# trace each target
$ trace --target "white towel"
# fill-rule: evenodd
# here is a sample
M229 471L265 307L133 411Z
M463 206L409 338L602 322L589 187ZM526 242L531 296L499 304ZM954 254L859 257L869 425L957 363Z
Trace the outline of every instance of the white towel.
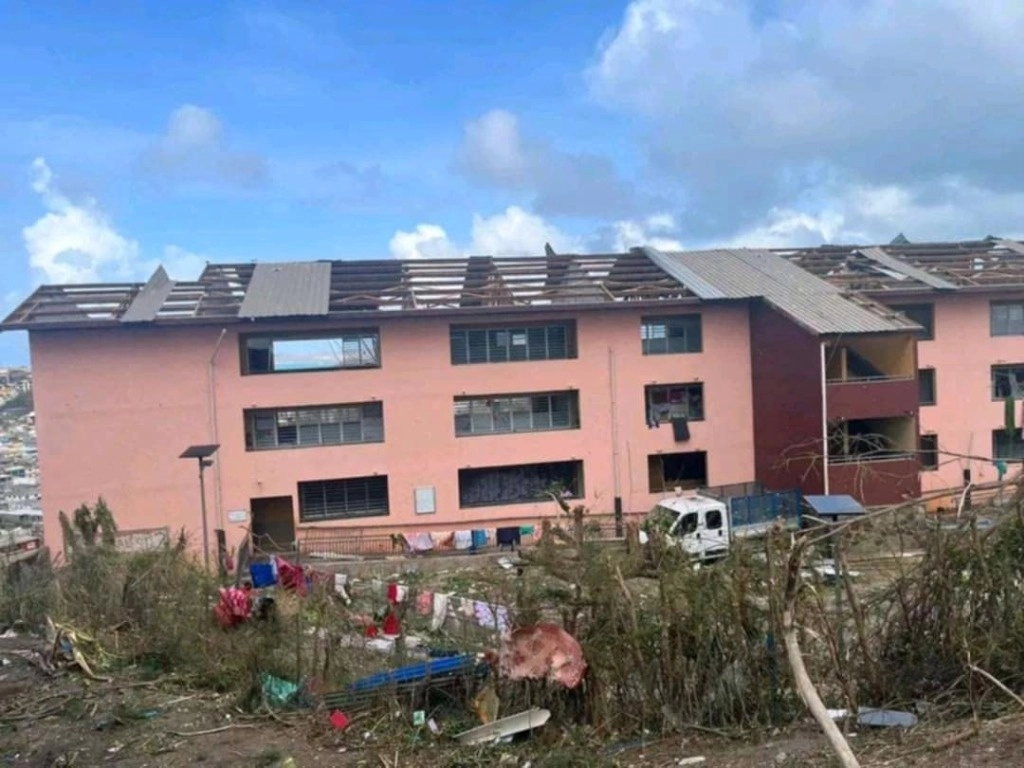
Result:
M431 630L436 632L440 629L446 619L448 606L449 595L435 592L433 596L431 624Z
M469 549L472 545L472 532L469 530L462 530L454 532L454 547L458 550Z

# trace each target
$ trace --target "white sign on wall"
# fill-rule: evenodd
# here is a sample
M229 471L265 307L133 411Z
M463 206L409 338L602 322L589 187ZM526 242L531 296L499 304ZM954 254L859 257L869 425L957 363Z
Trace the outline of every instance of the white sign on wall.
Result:
M240 509L238 510L231 510L227 512L227 518L230 523L240 524L248 521L249 514L247 510Z
M415 510L416 514L432 514L436 512L436 508L435 487L417 487L414 492L414 496Z

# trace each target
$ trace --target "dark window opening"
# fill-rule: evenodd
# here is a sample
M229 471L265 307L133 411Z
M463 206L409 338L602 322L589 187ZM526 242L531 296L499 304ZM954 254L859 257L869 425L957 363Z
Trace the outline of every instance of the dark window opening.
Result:
M671 493L675 488L692 489L707 487L707 454L703 451L654 454L648 455L649 493Z
M457 436L558 430L579 428L579 414L578 391L569 391L488 397L461 397L454 400L454 414L455 432Z
M704 420L704 392L702 383L689 383L687 384L652 385L645 387L645 409L647 422L649 426L670 422L674 419L683 418L693 421Z
M300 482L298 486L300 521L312 521L379 516L385 516L389 514L388 480L386 475L371 476L318 481Z
M584 494L583 487L583 461L563 461L557 462L464 469L458 472L460 507L468 507L543 502L549 492L567 499L581 498Z
M713 508L706 513L706 527L710 530L717 530L722 528L723 522L722 511Z
M993 399L1005 400L1007 398L1024 399L1024 364L991 366Z
M537 326L474 328L453 326L450 330L451 361L453 365L468 364L571 359L576 357L576 333L574 323L559 323Z
M836 464L842 463L899 459L912 457L916 452L917 446L915 419L906 417L894 418L855 419L830 425L829 438L829 461Z
M931 368L927 368L918 370L919 405L933 405L937 403L936 380L936 376L935 369Z
M384 442L383 407L381 402L282 409L250 410L245 412L245 429L246 449L251 451L314 446Z
M1015 302L992 302L990 306L990 327L992 336L1024 335L1024 300Z
M644 318L641 323L641 333L642 351L644 355L687 353L700 353L702 349L702 324L700 315L681 315L672 317L654 318Z
M938 436L935 434L921 434L919 440L919 455L922 471L933 471L938 469L939 465L939 449Z
M929 340L934 339L934 304L914 304L912 305L900 305L891 307L895 310L901 313L909 319L922 327L923 331L919 332L918 337L921 340Z
M329 334L265 336L253 336L243 337L243 372L247 374L257 374L380 367L379 335L376 329Z
M1024 461L1024 436L1022 436L1022 428L1017 428L1010 433L1004 428L992 431L993 458L1009 461Z

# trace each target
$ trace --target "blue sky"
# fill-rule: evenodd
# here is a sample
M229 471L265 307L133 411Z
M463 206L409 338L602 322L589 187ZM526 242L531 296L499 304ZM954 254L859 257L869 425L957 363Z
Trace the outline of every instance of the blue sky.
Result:
M509 0L438 2L179 3L139 10L122 3L0 2L0 208L1 310L6 313L38 283L143 279L162 261L176 278L193 279L208 261L541 253L545 241L562 250L620 249L644 242L666 246L887 241L901 230L914 240L1020 234L1024 146L1017 135L1024 115L1024 4L1010 0L619 0L552 4ZM27 345L20 334L0 335L0 363L25 362Z

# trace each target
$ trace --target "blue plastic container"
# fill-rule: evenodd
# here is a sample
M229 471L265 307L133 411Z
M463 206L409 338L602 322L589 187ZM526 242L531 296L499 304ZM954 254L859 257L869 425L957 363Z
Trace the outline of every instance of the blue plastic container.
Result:
M249 568L252 582L254 588L263 588L273 586L277 581L272 563L252 563Z

